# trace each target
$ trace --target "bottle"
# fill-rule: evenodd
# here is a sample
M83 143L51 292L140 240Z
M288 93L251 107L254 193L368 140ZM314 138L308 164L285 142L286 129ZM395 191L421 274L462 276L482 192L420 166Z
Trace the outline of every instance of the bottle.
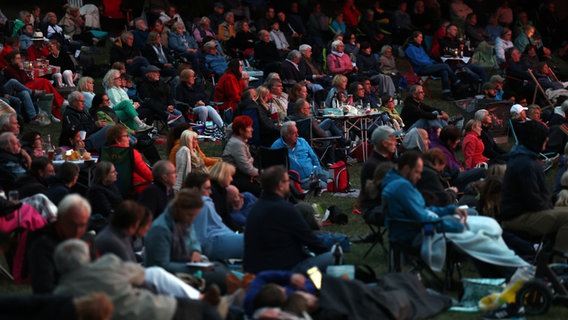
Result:
M342 265L343 263L343 250L339 242L336 242L333 248L334 265Z
M511 278L508 284L498 297L498 302L502 304L507 303L514 303L516 299L516 294L518 290L522 287L522 285L533 278L535 273L535 267L531 266L526 267L519 267Z
M50 161L53 161L54 159L55 148L54 147L51 141L51 136L49 133L47 136L47 154Z
M334 93L332 100L332 108L339 108L340 106L339 107L339 102L338 98L337 93Z

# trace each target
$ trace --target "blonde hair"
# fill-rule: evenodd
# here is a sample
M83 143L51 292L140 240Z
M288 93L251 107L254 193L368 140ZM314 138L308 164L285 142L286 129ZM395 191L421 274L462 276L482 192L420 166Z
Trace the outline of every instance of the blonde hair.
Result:
M78 80L77 87L79 91L87 91L87 84L88 82L92 82L94 81L93 78L92 78L88 76L83 76Z
M184 130L181 135L180 138L180 147L183 146L185 146L191 149L191 146L194 138L195 140L198 136L196 132L189 130Z
M233 176L236 172L236 167L231 164L227 162L221 161L219 161L211 168L209 173L210 177L211 180L220 183L226 180L226 177L231 176Z
M339 83L344 81L347 80L347 77L341 74L338 74L333 77L331 85L333 86L331 87L336 87Z

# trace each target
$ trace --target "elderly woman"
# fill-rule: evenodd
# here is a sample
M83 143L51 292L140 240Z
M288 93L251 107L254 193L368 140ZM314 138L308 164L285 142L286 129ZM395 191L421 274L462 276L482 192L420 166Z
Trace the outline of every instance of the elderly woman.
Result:
M216 110L210 105L209 96L204 90L202 86L196 83L196 74L194 70L190 69L184 69L180 75L180 84L177 85L175 96L177 100L188 104L192 113L197 115L199 121L204 123L209 119L211 119L218 129L224 131L225 125L222 119Z
M160 266L172 273L184 272L191 274L201 269L194 267L186 265L191 262L201 262L206 261L206 257L202 256L202 247L197 237L193 222L202 209L204 204L200 193L193 190L183 189L175 195L175 197L171 203L166 209L153 223L145 238L145 267ZM225 287L225 275L227 270L219 265L216 265L214 270L203 271L203 277L208 284L216 283L221 286L222 292Z
M331 47L332 51L327 56L327 64L330 74L337 75L335 74L350 75L356 73L358 69L357 66L354 66L348 54L344 53L344 48L345 46L341 40L336 40L332 42Z
M208 170L203 160L197 151L198 139L197 132L186 130L182 132L179 143L180 147L176 154L176 163L177 177L174 189L178 191L182 188L184 180L190 172L198 172L207 174Z
M388 117L388 121L390 121L395 129L395 130L401 130L404 126L403 121L395 107L394 97L388 94L384 94L381 98L381 105L379 109L379 112ZM387 120L383 116L383 121Z
M237 105L240 100L243 91L242 72L243 65L237 58L230 61L226 70L220 78L214 91L213 100L218 102L222 102L221 108L224 110L231 108L234 114Z
M239 190L253 193L256 197L260 195L260 185L256 180L259 175L259 170L254 165L254 159L251 155L247 141L252 138L253 128L253 122L251 118L247 116L238 116L233 120L232 127L233 134L227 143L222 154L222 159L235 166L237 170L235 174L233 184L239 188Z
M60 44L57 40L53 39L46 45L50 53L47 58L50 65L59 66L61 69L61 73L53 73L52 78L57 87L75 87L74 81L76 74L75 66L69 55L64 50L62 53Z
M5 132L12 132L15 136L19 136L20 134L20 126L18 122L18 117L16 113L14 112L9 112L11 113L7 113L0 115L0 133Z
M169 34L169 46L171 50L185 58L188 59L192 66L192 67L197 68L199 65L198 61L199 51L199 46L196 41L194 37L185 30L183 22L177 22L172 25L172 30Z
M77 88L83 95L85 99L85 110L89 111L92 105L92 101L95 95L94 88L94 79L88 76L84 76L79 79L77 84Z
M152 173L139 151L135 149L132 149L133 155L133 162L134 166L132 174L132 184L134 187L134 193L139 194L153 179ZM126 148L130 148L130 141L125 127L120 125L114 125L109 128L106 133L106 144L113 147Z
M26 151L22 149L17 137L11 132L4 132L0 134L0 168L3 177L0 180L3 182L8 179L13 183L17 178L24 176L31 165L31 158Z
M110 162L104 161L99 161L94 169L93 178L93 182L87 191L86 197L92 207L92 213L101 215L108 218L113 214L115 210L122 201L122 196L118 188L115 183L119 174L114 165Z
M137 102L133 102L128 96L126 92L121 87L122 78L119 70L111 69L105 75L103 79L103 85L110 100L112 107L120 119L125 125L134 130L139 130L139 131L152 129L152 127L144 123L138 116L137 108L141 105Z
M172 58L169 54L168 49L162 45L162 37L159 33L155 31L151 31L148 35L148 37L145 45L142 49L142 55L148 60L149 64L155 66L159 68L161 76L166 77L176 77L176 71L172 62Z
M489 159L483 155L484 150L484 146L483 142L480 137L482 130L481 121L472 119L467 122L464 128L465 132L462 144L462 149L464 157L465 168L469 169L477 167L483 164L487 165Z
M326 99L325 104L327 108L339 108L341 104L346 102L348 97L347 90L347 86L348 80L346 76L339 74L334 76L331 84L332 86L331 90L329 91Z

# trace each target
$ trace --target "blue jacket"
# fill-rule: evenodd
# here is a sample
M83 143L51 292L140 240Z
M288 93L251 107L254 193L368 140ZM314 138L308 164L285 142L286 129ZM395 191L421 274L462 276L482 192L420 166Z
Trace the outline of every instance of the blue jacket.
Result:
M172 252L174 244L173 237L173 231L175 224L173 217L173 213L168 206L164 212L154 220L150 229L145 237L145 261L144 265L147 267L154 266L159 266L172 273L181 272L188 272L188 268L186 264L189 260L189 256L193 251L201 252L201 245L197 238L195 230L192 224L189 234L184 240L188 255L187 261L172 261Z
M428 55L422 46L419 46L415 43L410 43L405 50L405 55L409 58L415 73L420 74L421 69L426 66L433 64L435 62Z
M316 176L322 169L317 156L305 139L299 137L296 144L295 148L292 149L284 142L282 138L279 138L272 144L271 149L287 148L290 162L290 169L298 172L302 181L310 177L315 166L316 168Z
M386 220L386 225L389 232L389 241L410 245L416 236L421 232L419 226L402 223L397 223L392 220L407 220L421 222L435 221L445 216L450 216L454 214L456 206L452 205L444 207L427 207L423 197L417 188L407 179L401 176L397 170L391 169L385 177L382 183L382 203L385 207L387 211ZM445 232L463 232L464 226L456 219L445 219L443 228ZM438 216L429 214L429 210Z
M218 55L206 54L204 58L205 60L206 67L214 72L217 76L221 76L226 70L228 66L228 64L224 57L222 55Z
M227 234L233 234L235 233L223 223L222 219L216 211L213 201L210 197L202 196L202 198L204 205L200 213L195 218L193 222L193 226L196 232L197 240L206 248L209 240L218 235Z
M184 31L183 35L181 35L176 32L170 32L169 34L168 43L170 48L179 53L185 53L188 48L195 49L200 49L194 37L190 35L187 31Z
M501 196L501 218L504 220L509 220L517 217L525 213L545 210L553 208L550 198L546 182L546 178L542 166L537 159L538 155L529 149L522 145L517 145L511 150L503 182Z

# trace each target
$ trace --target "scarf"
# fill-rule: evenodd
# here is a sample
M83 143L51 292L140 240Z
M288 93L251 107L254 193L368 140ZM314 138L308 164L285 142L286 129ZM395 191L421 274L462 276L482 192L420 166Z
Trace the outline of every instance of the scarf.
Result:
M174 226L172 236L172 261L188 261L189 257L186 246L185 238L189 235L190 225L185 225L174 223Z
M345 54L342 52L341 53L336 51L332 51L331 53L336 56L341 57Z

